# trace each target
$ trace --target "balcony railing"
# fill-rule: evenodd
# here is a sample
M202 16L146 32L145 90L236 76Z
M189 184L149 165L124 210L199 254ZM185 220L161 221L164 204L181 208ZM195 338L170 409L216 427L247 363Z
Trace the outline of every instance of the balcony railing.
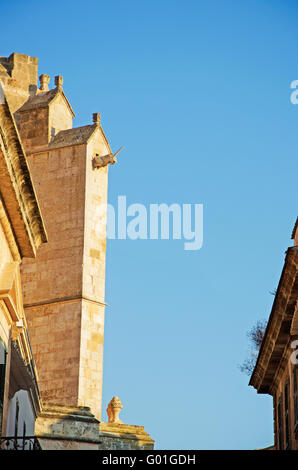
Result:
M38 440L35 436L27 436L23 437L0 437L0 450L42 450Z

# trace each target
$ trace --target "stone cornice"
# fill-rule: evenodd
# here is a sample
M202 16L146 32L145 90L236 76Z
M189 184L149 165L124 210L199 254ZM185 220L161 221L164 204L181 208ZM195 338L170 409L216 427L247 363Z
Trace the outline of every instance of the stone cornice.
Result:
M255 386L259 393L268 393L274 389L274 385L276 378L280 376L284 368L285 362L284 360L287 346L289 341L291 324L295 309L296 300L298 255L298 247L290 247L287 251L283 270L275 297L268 323L255 367L251 377L249 385Z
M20 250L13 230L6 210L0 193L0 222L6 238L7 242L14 261L16 261L20 262L21 261Z
M55 303L63 303L70 302L85 301L90 302L103 307L107 306L108 305L104 302L98 301L87 297L82 295L75 295L77 296L64 297L51 299L46 301L42 301L34 303L28 304L24 304L24 308L27 309Z
M21 257L34 257L37 249L40 244L46 242L47 238L41 215L24 152L14 120L7 103L0 105L0 185L3 204L18 246L19 252Z
M146 444L153 445L155 441L151 438L149 434L144 430L144 426L130 425L122 423L109 423L101 422L99 426L100 434L102 436L117 439L125 439L131 441L142 441L138 444Z

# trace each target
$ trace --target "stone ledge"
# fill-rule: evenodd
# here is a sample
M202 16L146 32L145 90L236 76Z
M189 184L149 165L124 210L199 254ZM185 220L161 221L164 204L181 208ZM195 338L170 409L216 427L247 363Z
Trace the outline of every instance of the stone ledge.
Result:
M43 438L37 437L42 450L99 450L99 443L97 442L94 443L89 441L81 441L69 439L65 440L66 439L57 439L49 438L41 437Z
M80 442L99 443L99 422L90 411L90 408L86 407L69 407L51 404L44 404L42 410L35 423L35 435L39 438L52 440L75 441Z
M89 407L80 406L76 407L72 407L56 404L43 404L42 411L39 416L58 418L61 417L64 419L76 419L85 421L87 418L89 422L93 422L100 423L94 416L91 412Z
M132 425L113 423L100 423L99 429L100 433L100 438L102 442L99 449L115 450L126 449L145 450L149 450L154 448L154 441L146 431L145 431L143 426Z

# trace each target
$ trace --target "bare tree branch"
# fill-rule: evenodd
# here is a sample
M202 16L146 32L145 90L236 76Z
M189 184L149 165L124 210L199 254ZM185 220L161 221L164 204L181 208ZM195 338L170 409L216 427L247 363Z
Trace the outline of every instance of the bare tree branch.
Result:
M239 367L240 371L248 375L251 375L254 369L258 355L264 336L267 324L267 320L259 320L251 329L247 334L250 341L251 348L250 349L249 357L245 359L243 363Z

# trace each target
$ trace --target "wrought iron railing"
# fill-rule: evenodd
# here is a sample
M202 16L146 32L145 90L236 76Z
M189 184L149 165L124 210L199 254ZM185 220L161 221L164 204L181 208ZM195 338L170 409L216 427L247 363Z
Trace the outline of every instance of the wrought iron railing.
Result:
M0 437L0 450L42 450L38 440L35 436L26 436L22 437Z

